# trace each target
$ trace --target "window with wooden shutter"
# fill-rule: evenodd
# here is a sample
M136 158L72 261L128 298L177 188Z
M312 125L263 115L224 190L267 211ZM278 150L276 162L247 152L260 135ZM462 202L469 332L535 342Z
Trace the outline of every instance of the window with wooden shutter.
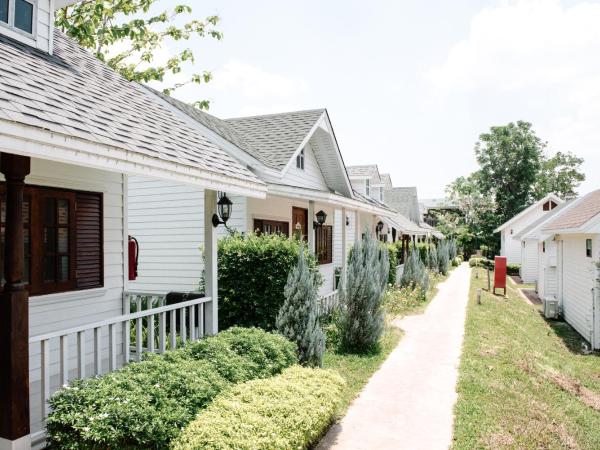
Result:
M333 227L329 225L323 225L316 228L315 233L315 251L318 263L321 264L327 264L332 263L333 249Z
M77 193L76 200L77 254L76 277L77 287L80 289L99 287L103 285L103 250L102 227L102 199L101 194L89 193Z
M102 194L32 186L26 186L24 190L23 220L24 224L24 246L25 262L24 281L31 296L103 286L102 204ZM1 237L0 268L3 267L5 206L5 187L3 183L0 187L0 231Z

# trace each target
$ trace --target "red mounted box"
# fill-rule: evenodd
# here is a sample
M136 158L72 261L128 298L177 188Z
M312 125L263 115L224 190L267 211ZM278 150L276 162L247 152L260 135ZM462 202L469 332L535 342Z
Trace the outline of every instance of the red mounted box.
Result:
M497 288L504 290L504 295L506 295L507 262L507 258L503 256L495 256L494 281L494 295Z

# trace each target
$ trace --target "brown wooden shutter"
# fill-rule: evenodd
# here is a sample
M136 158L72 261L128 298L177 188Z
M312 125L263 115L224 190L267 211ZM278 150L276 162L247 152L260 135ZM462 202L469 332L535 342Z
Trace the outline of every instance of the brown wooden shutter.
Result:
M331 226L327 226L326 229L326 261L327 263L331 263L333 259L332 257L333 245L333 227Z
M81 289L85 289L103 286L103 226L102 195L94 193L77 193L76 200L76 273L77 287Z

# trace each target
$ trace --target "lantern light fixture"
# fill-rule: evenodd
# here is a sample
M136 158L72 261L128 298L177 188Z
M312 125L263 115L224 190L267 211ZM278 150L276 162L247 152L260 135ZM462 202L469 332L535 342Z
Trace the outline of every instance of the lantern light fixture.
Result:
M382 221L379 221L376 226L376 230L379 234L383 229L383 227L384 225Z
M316 213L316 222L313 223L314 227L320 227L325 223L327 216L327 214L322 210L321 210Z
M214 228L221 224L226 225L227 221L230 219L233 205L232 201L228 198L225 192L219 199L217 203L217 208L218 214L213 214L212 221Z

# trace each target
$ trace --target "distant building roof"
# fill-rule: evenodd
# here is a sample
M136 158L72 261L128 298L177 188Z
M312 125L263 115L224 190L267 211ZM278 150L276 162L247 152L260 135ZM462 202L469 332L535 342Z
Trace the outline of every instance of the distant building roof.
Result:
M386 173L380 175L381 182L383 183L384 187L385 190L394 188L392 183L390 174Z
M396 187L385 191L385 200L387 204L412 221L418 224L420 221L420 211L416 187Z
M379 171L377 165L372 165L367 165L347 166L347 171L350 178L355 177L364 177L375 178L380 183L380 178Z
M458 205L450 199L446 198L430 198L428 199L421 199L420 201L423 206L423 208L427 210L432 209L458 209Z
M593 191L572 203L568 209L546 225L542 231L548 232L555 231L565 232L572 231L574 232L579 231L592 220L600 216L600 189Z

